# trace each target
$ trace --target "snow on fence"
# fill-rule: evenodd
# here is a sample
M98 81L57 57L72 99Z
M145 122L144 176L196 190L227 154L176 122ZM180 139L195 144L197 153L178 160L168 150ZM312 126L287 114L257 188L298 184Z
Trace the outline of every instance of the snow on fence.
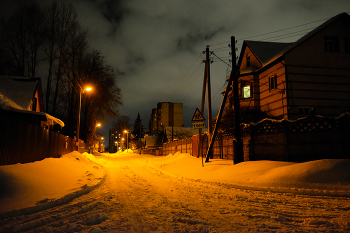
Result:
M50 157L59 157L64 154L70 153L74 147L74 140L61 134L43 128L23 121L16 121L15 125L11 119L2 118L0 124L0 165L6 165L18 163L24 163L38 161Z
M306 161L320 159L329 159L344 158L349 159L350 127L350 114L342 114L339 118L333 119L320 116L311 116L293 121L285 120L275 121L277 120L266 119L258 123L254 124L245 125L243 140L245 160L272 160L295 161Z

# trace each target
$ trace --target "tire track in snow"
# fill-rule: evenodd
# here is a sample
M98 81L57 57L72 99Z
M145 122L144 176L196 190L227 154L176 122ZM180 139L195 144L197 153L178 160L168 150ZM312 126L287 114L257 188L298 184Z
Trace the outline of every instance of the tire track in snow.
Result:
M88 232L92 231L101 232L220 232L240 231L259 232L286 232L350 232L350 203L349 198L325 196L321 197L251 190L242 190L222 184L186 179L172 175L159 168L151 166L141 159L129 158L125 161L111 160L106 164L107 176L103 185L96 189L66 204L33 214L5 219L0 221L0 232L26 231L31 232ZM5 224L8 228L3 228Z

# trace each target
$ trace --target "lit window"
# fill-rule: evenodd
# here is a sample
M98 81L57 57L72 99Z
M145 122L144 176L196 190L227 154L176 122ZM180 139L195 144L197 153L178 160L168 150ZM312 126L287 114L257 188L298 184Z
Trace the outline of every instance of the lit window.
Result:
M275 76L269 77L269 90L271 91L277 89L277 75L273 75Z
M335 36L324 36L324 41L325 51L328 52L338 52L340 51L339 46L339 37Z
M243 98L248 98L252 97L251 92L251 85L245 85L243 88Z

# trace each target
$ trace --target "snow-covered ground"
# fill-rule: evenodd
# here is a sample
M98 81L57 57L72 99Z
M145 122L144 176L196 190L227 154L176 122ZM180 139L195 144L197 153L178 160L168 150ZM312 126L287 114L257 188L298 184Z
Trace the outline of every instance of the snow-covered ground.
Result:
M321 160L301 163L266 161L251 161L233 165L232 161L222 160L212 160L202 166L202 159L179 153L162 157L129 153L106 154L97 157L87 153L81 154L74 152L56 159L51 158L32 163L0 166L0 231L71 232L77 231L90 232L209 232L248 231L252 232L267 231L301 231L305 232L350 231L350 160Z

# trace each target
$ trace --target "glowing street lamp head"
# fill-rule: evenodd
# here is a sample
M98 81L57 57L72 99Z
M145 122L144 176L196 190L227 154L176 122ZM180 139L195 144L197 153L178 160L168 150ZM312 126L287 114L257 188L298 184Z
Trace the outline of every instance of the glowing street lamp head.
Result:
M97 123L97 127L100 127L101 125L101 123Z
M92 91L92 87L86 87L84 90L90 92L88 91Z

